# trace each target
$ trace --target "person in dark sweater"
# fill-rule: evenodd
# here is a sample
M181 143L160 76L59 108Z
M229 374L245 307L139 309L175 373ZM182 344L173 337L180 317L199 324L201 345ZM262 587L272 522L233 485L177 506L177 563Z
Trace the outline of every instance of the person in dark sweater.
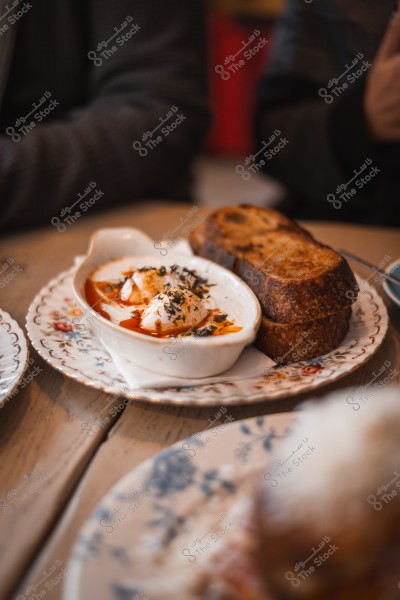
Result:
M258 161L263 160L261 168L285 184L288 190L287 213L300 218L339 220L392 225L400 225L400 17L395 11L397 3L390 0L289 0L277 29L274 50L270 67L260 86L256 125Z
M80 210L81 202L92 202L90 210L150 197L188 199L190 161L200 150L209 122L204 0L114 0L66 0L29 2L0 0L0 228L26 227L46 223L61 224Z

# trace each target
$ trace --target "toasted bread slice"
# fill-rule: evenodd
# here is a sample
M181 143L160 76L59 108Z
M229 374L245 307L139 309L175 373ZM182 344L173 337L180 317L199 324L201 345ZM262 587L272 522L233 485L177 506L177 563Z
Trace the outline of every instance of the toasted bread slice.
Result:
M347 333L352 309L349 307L332 315L311 321L293 324L284 324L275 322L263 317L256 341L256 345L260 350L279 364L302 361L321 356L337 348L343 340Z
M189 241L195 253L221 264L241 277L257 295L265 315L274 321L282 323L300 323L322 318L343 310L354 302L358 292L356 280L346 260L330 248L319 243L302 227L276 211L252 206L242 205L218 210L192 232Z
M210 233L233 239L244 240L244 234L247 239L256 236L263 236L271 231L283 231L288 230L296 232L307 237L311 237L311 235L295 222L279 212L272 210L249 205L237 205L239 206L225 207L213 213L212 218L208 222L208 226Z

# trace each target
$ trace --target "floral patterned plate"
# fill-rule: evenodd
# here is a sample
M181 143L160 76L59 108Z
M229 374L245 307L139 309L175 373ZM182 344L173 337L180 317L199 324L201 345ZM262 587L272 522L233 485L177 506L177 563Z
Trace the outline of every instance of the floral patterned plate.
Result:
M15 395L24 373L28 365L28 349L26 339L23 332L16 321L7 313L0 309L0 409L4 406L5 402Z
M192 600L195 596L192 590L207 560L212 563L212 553L223 548L222 537L234 534L235 519L226 516L233 505L248 498L255 475L263 472L273 456L275 448L289 432L294 416L288 413L254 418L225 425L232 420L226 408L220 408L213 421L221 424L175 444L141 465L126 476L105 496L89 518L76 541L68 564L64 592L64 600L86 600L91 597L100 600Z
M363 291L354 305L348 335L338 348L320 358L277 367L265 376L251 377L233 381L222 381L205 385L127 390L127 383L107 352L86 326L79 323L78 317L82 317L82 312L73 299L71 285L73 268L58 276L42 289L33 301L27 315L27 331L33 345L44 359L65 375L110 394L133 399L169 404L231 405L283 398L310 390L331 383L355 370L368 360L381 344L388 329L388 316L385 306L375 289L363 283ZM103 420L95 426L105 426Z

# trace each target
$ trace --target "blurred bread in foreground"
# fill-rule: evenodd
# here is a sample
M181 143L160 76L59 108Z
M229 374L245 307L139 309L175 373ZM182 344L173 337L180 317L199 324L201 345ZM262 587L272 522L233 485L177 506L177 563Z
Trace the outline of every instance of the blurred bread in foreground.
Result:
M257 488L254 510L254 519L257 523L257 564L266 587L275 599L340 600L354 599L373 600L388 600L399 597L398 583L400 579L400 449L400 387L391 387L380 391L357 411L352 410L350 390L333 394L323 401L306 404L293 433L285 440L274 459L274 463Z

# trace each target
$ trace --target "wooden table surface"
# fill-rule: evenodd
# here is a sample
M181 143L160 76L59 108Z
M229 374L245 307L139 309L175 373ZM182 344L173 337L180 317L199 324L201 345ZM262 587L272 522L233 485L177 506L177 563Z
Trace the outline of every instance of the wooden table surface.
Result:
M109 422L108 427L89 437L80 425L107 403L108 395L67 379L46 364L31 347L31 356L42 371L0 411L0 446L1 450L0 499L6 497L8 491L20 487L37 463L48 475L45 483L9 514L0 511L0 599L27 599L26 588L41 581L44 571L57 561L66 566L71 548L83 523L104 494L123 476L140 463L178 440L201 430L216 408L170 407L134 402ZM0 265L10 256L23 271L12 282L0 291L0 306L25 328L25 318L30 302L43 285L60 272L71 265L74 256L85 252L90 234L100 226L136 226L156 239L161 239L165 232L175 228L188 209L184 206L155 202L96 215L85 214L62 234L52 226L26 233L3 237L0 242ZM308 227L318 239L336 248L343 247L377 265L387 254L394 260L400 256L400 230L324 223L308 223ZM366 365L338 382L322 389L315 396L323 396L332 390L367 382L372 372L388 359L394 367L400 368L400 310L392 305L382 293L390 314L390 329L382 347ZM304 394L298 397L229 409L232 415L237 420L263 414L289 411L309 395ZM46 599L62 598L62 582L51 591L46 591ZM355 271L363 277L369 276L365 270L353 265Z

